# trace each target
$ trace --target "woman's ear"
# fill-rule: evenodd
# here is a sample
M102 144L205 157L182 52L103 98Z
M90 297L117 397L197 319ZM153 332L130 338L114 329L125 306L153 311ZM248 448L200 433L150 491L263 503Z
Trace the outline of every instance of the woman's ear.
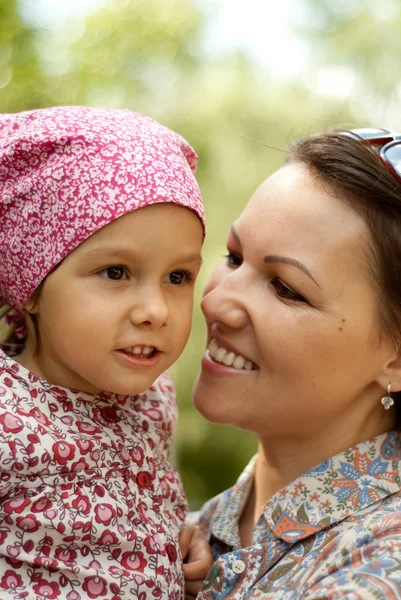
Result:
M380 373L376 379L376 381L385 391L389 383L391 386L391 391L396 392L401 391L401 349L393 349L392 355L391 357L384 366L382 373Z

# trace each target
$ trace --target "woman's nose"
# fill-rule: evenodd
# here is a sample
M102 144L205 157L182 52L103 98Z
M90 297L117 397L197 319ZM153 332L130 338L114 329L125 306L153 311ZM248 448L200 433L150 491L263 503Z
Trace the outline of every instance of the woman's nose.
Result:
M201 302L201 309L206 319L211 322L219 322L229 327L237 329L245 327L248 322L248 313L246 307L246 303L245 288L240 283L239 278L234 282L234 272L218 282L211 281L207 288L207 292L204 296Z
M142 293L136 293L135 296L133 305L131 309L130 316L132 323L136 326L144 325L154 329L156 329L166 325L168 318L168 307L165 296L160 288L152 287L152 289L142 290Z

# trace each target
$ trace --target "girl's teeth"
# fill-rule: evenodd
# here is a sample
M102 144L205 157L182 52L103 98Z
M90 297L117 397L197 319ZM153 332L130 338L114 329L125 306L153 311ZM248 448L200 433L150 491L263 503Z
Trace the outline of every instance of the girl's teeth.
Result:
M126 351L127 353L132 354L139 357L148 356L153 353L155 349L154 347L142 346L134 346L136 347L127 348Z
M219 347L215 339L212 339L209 345L208 350L210 356L217 362L223 363L224 365L232 367L239 370L245 369L246 370L253 370L257 368L252 362L239 355L237 355L233 352L230 352L223 347Z

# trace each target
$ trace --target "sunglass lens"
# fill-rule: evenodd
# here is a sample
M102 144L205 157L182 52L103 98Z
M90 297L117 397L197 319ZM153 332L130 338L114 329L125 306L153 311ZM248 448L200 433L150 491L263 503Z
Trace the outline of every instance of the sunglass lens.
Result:
M354 129L349 132L354 139L362 140L371 144L376 144L380 145L395 138L392 132L386 129L374 128L361 128L359 129Z
M362 128L351 130L351 133L355 134L359 137L365 140L369 140L374 139L378 137L382 137L387 135L391 135L390 131L386 129L374 128Z
M401 140L393 144L389 145L382 150L383 157L390 166L398 175L401 179Z

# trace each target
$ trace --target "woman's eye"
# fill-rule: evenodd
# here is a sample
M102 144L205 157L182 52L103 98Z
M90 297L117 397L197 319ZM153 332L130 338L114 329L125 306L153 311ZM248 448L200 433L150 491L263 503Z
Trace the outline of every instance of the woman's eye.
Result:
M167 275L164 281L168 283L172 283L174 285L184 285L182 284L188 283L192 281L192 277L190 273L187 271L178 270L172 272Z
M243 262L242 258L230 252L224 256L224 257L227 263L232 266L237 266L235 267L241 266L242 262Z
M275 289L278 296L284 299L295 302L302 302L306 303L306 299L302 296L283 283L280 279L276 278L271 281L271 283Z
M124 279L128 279L128 275L126 269L121 266L112 266L102 270L98 273L101 277L115 281L123 280Z

